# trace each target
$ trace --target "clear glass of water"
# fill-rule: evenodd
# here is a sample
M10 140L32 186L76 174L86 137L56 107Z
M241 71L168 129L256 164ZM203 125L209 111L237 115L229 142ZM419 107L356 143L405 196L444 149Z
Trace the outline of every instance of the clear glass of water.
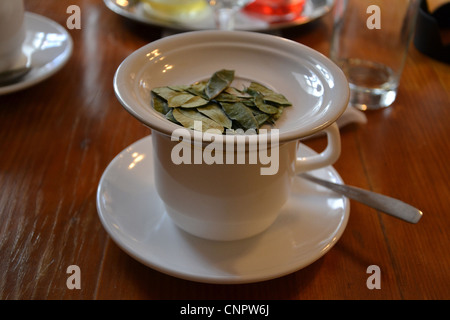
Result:
M333 13L334 22L330 53L330 58L341 67L348 78L351 92L350 101L351 105L361 110L378 109L390 106L395 100L408 49L413 33L419 4L419 0L336 0Z
M236 13L246 5L255 0L208 0L209 5L211 6L214 12L216 24L217 28L223 30L235 30L235 19Z

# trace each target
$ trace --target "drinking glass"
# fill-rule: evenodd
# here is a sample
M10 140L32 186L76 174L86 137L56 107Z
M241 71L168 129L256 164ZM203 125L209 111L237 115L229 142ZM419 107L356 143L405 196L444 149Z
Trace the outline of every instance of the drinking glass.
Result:
M236 13L246 5L254 0L208 0L209 4L212 8L214 12L216 24L216 27L221 30L235 30L235 17Z
M395 100L408 49L414 29L419 4L419 0L336 0L334 10L334 27L331 45L330 58L339 65L348 78L351 92L350 104L361 110L378 109L390 106Z

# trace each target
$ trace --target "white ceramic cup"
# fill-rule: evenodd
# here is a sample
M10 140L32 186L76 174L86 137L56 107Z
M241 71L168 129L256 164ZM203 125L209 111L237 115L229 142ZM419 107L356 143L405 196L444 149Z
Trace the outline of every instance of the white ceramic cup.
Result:
M276 219L289 196L292 182L297 173L330 165L340 156L340 135L335 121L344 111L348 102L349 92L348 83L342 71L330 60L314 50L295 42L269 35L250 32L209 30L185 33L168 37L151 43L131 54L119 67L114 78L115 93L125 109L152 130L155 183L158 192L172 221L182 229L193 235L212 240L236 240L250 237L266 230ZM155 87L191 83L210 77L214 72L223 68L235 70L237 82L252 80L260 82L283 94L294 105L285 108L283 114L272 129L267 127L269 136L260 134L251 138L247 136L243 142L234 136L221 136L226 141L215 151L225 159L231 154L235 160L209 164L205 159L205 150L211 146L212 135L182 128L168 120L150 106L150 90ZM316 156L304 158L297 156L299 139L324 130L328 138L327 148ZM182 147L181 143L187 145L185 151L191 154L193 161L180 163L174 157ZM264 151L271 155L275 171L263 174L263 170L272 166L260 156ZM240 147L245 155L243 164L237 164ZM254 165L249 159L258 152L258 160ZM250 151L251 139L257 139L256 147ZM195 164L195 152L203 159ZM174 135L183 129L186 135ZM233 150L226 148L233 145Z
M22 45L25 38L24 15L24 5L23 0L1 0L0 3L0 72L13 68L15 64L22 56Z
M340 140L339 129L335 123L324 129L328 137L328 147L321 153L311 157L296 157L298 141L293 141L277 145L267 144L268 151L257 148L251 152L248 143L234 139L231 154L234 163L224 161L229 157L230 151L225 148L220 151L217 147L214 152L224 152L219 158L224 159L223 163L207 164L204 158L198 165L193 162L177 164L173 159L173 152L181 144L189 144L183 151L190 150L191 156L196 152L204 154L205 147L212 145L207 143L203 147L196 145L194 138L188 138L181 141L173 141L172 137L157 131L153 131L153 154L155 173L155 183L158 193L165 205L168 214L179 227L191 234L213 240L238 240L258 234L268 228L275 220L289 196L293 180L296 174L330 165L338 159L340 152ZM259 160L259 152L271 155L271 162L265 163ZM236 162L242 153L246 159L241 165ZM250 161L250 153L258 160L253 165Z

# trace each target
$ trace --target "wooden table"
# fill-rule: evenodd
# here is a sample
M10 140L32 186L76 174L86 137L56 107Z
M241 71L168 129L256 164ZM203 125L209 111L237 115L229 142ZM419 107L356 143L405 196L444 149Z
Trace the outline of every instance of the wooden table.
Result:
M411 46L397 99L391 108L367 113L368 123L364 125L350 125L342 130L342 154L335 167L347 183L399 198L423 210L425 217L416 225L406 223L352 201L350 218L343 236L327 254L306 268L280 278L258 283L235 285L203 284L180 279L152 270L130 257L115 244L101 225L96 208L96 190L102 173L113 158L131 144L151 132L127 113L118 102L113 91L112 80L117 67L132 52L147 43L160 38L163 29L131 23L108 9L101 0L85 0L79 3L81 11L81 29L68 30L74 41L73 55L63 69L47 80L26 90L0 97L0 299L330 299L450 299L450 257L449 253L450 207L450 125L450 66L430 59ZM283 35L327 54L330 34L330 14L309 25L284 30ZM26 0L26 9L49 18L65 26L69 15L66 11L73 1L50 1ZM78 265L81 271L81 289L70 290L66 285L69 265ZM365 283L370 275L366 269L371 265L379 266L381 288L370 290ZM319 150L324 146L324 139L307 140L309 147Z

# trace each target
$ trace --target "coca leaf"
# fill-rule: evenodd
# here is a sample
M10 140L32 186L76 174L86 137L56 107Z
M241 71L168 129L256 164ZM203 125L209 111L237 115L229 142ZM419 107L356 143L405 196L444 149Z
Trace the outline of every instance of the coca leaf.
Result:
M205 106L197 108L198 111L216 122L226 128L231 129L232 127L232 122L231 120L224 111L218 104L214 103L210 103L206 106Z
M205 88L205 93L208 98L211 99L215 98L218 95L225 89L230 86L231 83L234 79L234 70L227 70L223 69L214 73L212 77L209 80Z
M196 121L202 123L201 131L214 130L218 130L223 133L224 127L209 118L205 116L195 109L191 109L175 108L172 114L175 119L185 127L191 129L198 129L195 127Z
M230 119L237 121L245 130L251 129L259 129L258 123L253 114L251 110L241 102L235 103L221 103L224 110Z

